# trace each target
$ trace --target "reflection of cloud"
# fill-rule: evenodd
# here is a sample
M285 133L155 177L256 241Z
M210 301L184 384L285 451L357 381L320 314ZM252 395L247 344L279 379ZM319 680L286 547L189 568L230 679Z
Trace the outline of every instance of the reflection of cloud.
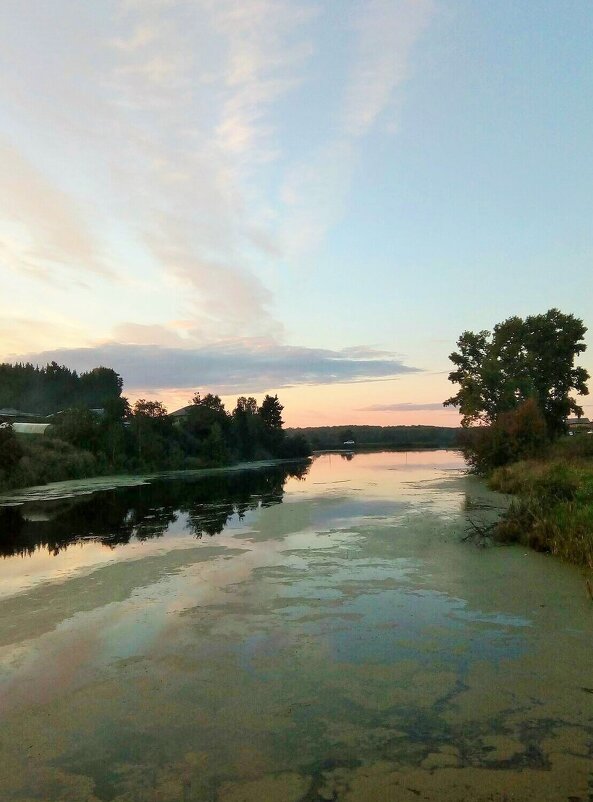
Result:
M447 411L443 406L442 402L424 403L412 403L402 402L404 403L381 404L377 404L359 408L358 411L381 412L404 412L427 411Z
M140 388L155 391L165 388L212 388L222 393L253 392L301 384L330 384L389 378L418 371L405 365L395 356L365 348L358 357L343 351L279 345L265 339L225 341L203 346L176 347L135 344L108 343L87 348L68 348L28 355L18 358L43 364L52 360L81 371L100 365L108 365L122 375L128 391Z

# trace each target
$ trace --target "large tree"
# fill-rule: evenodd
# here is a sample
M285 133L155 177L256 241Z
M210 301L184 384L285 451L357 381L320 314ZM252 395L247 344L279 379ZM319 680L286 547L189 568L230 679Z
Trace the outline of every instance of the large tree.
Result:
M284 437L282 413L283 409L283 405L279 402L277 395L273 396L267 394L258 410L258 415L262 425L262 438L264 446L272 455L276 456L280 453Z
M575 358L587 349L583 339L587 330L581 319L552 308L547 313L524 318L512 317L495 326L492 332L482 331L478 333L464 332L457 342L458 350L449 356L456 368L449 374L449 381L459 385L459 391L443 404L458 407L463 416L462 425L466 427L478 422L493 424L502 413L513 411L529 399L533 399L544 417L549 437L555 437L565 429L565 419L571 414L582 415L583 411L571 394L572 390L581 395L588 394L587 382L589 375L585 369L574 365Z

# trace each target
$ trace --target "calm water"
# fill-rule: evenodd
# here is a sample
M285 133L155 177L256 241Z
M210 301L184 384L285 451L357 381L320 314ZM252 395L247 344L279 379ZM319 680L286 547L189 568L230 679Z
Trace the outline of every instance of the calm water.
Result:
M519 548L480 548L460 541L469 520L492 521L502 500L463 473L460 458L452 452L322 455L310 467L223 474L184 481L179 479L83 495L56 493L50 498L21 498L17 506L0 508L0 794L1 802L275 802L453 800L593 800L593 610L577 570Z

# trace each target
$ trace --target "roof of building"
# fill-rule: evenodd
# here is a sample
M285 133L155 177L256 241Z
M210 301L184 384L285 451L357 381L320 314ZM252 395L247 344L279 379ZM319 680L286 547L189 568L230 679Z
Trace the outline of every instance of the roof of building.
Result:
M575 417L571 418L568 418L566 422L568 426L573 425L591 425L591 421L585 417Z
M168 414L170 418L182 418L187 416L189 411L193 405L188 405Z

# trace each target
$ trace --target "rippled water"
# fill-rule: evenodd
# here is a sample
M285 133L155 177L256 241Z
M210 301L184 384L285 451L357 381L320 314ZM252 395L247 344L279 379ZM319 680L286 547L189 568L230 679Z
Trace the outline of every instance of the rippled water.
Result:
M74 802L293 802L392 800L593 800L593 609L576 570L553 559L516 548L481 548L460 541L469 520L493 520L503 500L463 473L460 457L450 452L320 455L308 470L283 468L157 482L81 495L61 491L46 497L22 498L0 511L0 801Z

